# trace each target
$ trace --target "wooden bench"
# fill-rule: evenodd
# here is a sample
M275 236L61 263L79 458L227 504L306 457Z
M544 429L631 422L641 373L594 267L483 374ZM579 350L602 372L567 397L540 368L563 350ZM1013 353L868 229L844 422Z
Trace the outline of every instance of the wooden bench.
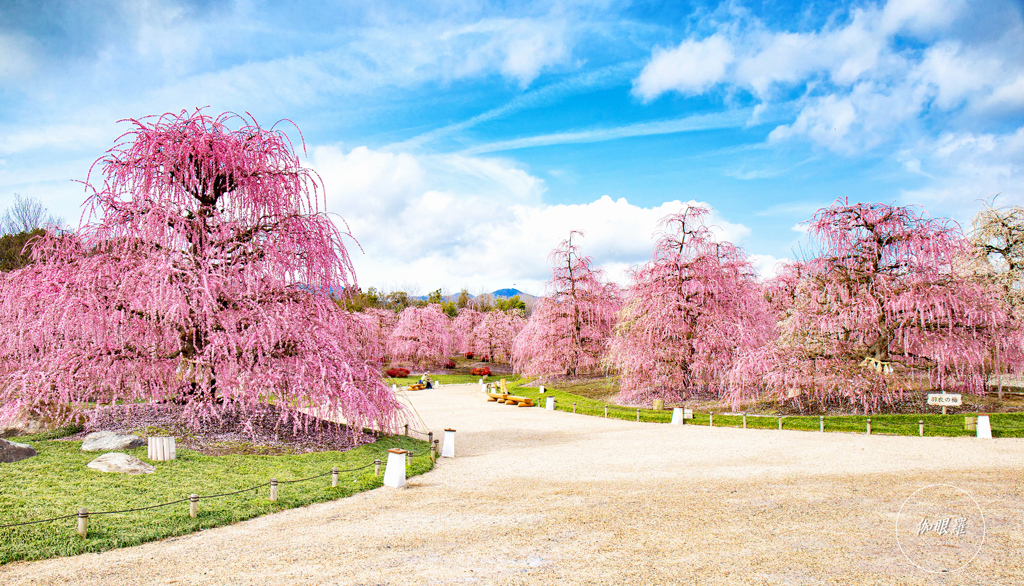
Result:
M418 384L413 384L409 386L409 390L412 391L422 390L426 389L426 385L425 384L417 383Z
M516 405L522 407L533 407L535 405L532 399L527 397L522 397L506 394L508 393L488 393L488 402L496 402L504 404Z

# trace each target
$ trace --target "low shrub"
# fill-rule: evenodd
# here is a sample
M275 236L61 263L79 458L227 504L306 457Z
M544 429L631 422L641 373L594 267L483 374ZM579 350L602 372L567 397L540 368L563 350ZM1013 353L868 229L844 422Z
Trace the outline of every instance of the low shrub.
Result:
M456 366L455 362L450 359L444 364L444 368L449 369L454 369Z
M480 368L475 368L471 369L470 374L476 376L490 376L490 371L489 367L482 367Z
M487 362L489 361L489 357L488 355L484 355L481 357L481 361L483 362Z
M410 370L405 368L393 367L386 371L387 375L392 378L402 378L410 376Z
M468 359L472 359L474 357L474 353L472 352L466 352L464 356Z

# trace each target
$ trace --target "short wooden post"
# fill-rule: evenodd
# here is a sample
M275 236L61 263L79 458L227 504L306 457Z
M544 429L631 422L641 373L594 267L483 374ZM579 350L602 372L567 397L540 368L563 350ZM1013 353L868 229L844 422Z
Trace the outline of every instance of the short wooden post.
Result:
M747 415L748 414L744 413L742 415L743 428L746 429L747 427Z
M576 402L573 402L573 412L575 415L576 411Z
M919 436L923 437L924 433L924 424L923 420L919 420L918 424L919 426Z
M433 439L433 432L431 431L432 432L428 432L428 448L430 448L434 447L435 443Z
M783 418L780 416L778 419L778 429L781 430L782 430L783 422Z
M332 470L332 477L331 484L332 488L337 487L338 483L338 479L339 471L337 467L333 467Z
M196 519L197 515L198 504L199 498L197 494L190 494L189 499L189 516Z
M83 538L87 538L88 522L88 513L87 508L83 507L78 509L77 518L78 519L77 530L78 534Z
M270 501L275 502L277 501L277 484L278 482L276 478L271 478L270 483Z
M607 418L608 414L608 407L606 404L604 407L604 417Z
M941 410L942 415L947 415L947 406L943 405L942 408L942 412Z
M435 451L433 445L431 445L428 449L428 455L429 453L431 463L434 463L436 460L436 456Z
M819 427L821 432L824 432L824 416L819 416Z
M639 422L640 420L640 409L636 409L636 421Z
M433 440L433 452L436 456L440 456L440 450L441 452L440 444L440 440Z
M867 418L866 423L866 432L869 436L871 433L871 418Z
M375 472L375 476L378 477L380 476L381 459L376 459L374 460Z
M405 424L404 427L405 432L404 434L405 436L409 436L409 424Z

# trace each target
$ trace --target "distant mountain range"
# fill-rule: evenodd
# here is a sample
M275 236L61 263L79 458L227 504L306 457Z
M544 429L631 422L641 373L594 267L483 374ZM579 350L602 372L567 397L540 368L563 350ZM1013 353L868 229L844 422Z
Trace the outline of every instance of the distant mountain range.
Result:
M530 306L537 297L513 288L502 288L486 294L493 299L504 298L509 298L517 296ZM456 293L442 297L446 301L456 301L461 293ZM421 295L414 298L421 300L425 300L429 296ZM469 294L470 299L475 299L478 295Z

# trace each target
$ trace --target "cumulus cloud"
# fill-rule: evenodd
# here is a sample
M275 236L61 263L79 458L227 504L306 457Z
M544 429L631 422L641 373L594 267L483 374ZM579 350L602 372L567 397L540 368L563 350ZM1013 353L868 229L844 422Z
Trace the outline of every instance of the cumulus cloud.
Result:
M771 30L764 22L743 13L718 26L710 36L688 38L672 49L656 48L643 72L634 81L634 93L649 101L667 92L702 94L720 87L747 92L763 103L792 99L796 113L794 121L781 125L769 136L772 141L804 139L845 155L859 153L894 139L894 130L927 116L1006 116L1006 108L1024 108L1024 68L1020 40L1024 27L1020 11L1009 2L997 0L986 8L986 35L976 34L978 14L967 10L965 0L890 0L882 5L869 4L829 18L818 30L800 31Z
M638 206L606 195L589 202L574 204L548 204L543 201L544 183L507 159L453 155L418 155L380 151L361 146L347 150L334 145L314 148L311 164L324 181L329 210L342 216L365 253L352 253L361 285L385 287L392 283L416 283L423 292L435 289L483 291L514 284L519 288L539 295L550 275L549 252L574 229L585 232L580 247L615 280L626 285L630 267L648 260L659 219L701 201L670 201L654 207ZM727 221L713 210L709 222L717 238L739 243L751 233L745 226Z
M634 82L633 93L646 100L650 100L667 91L673 90L683 93L697 94L705 91L724 77L726 66L732 62L734 56L729 42L723 35L715 34L701 41L687 40L674 49L665 50L660 48L656 49L652 58Z

